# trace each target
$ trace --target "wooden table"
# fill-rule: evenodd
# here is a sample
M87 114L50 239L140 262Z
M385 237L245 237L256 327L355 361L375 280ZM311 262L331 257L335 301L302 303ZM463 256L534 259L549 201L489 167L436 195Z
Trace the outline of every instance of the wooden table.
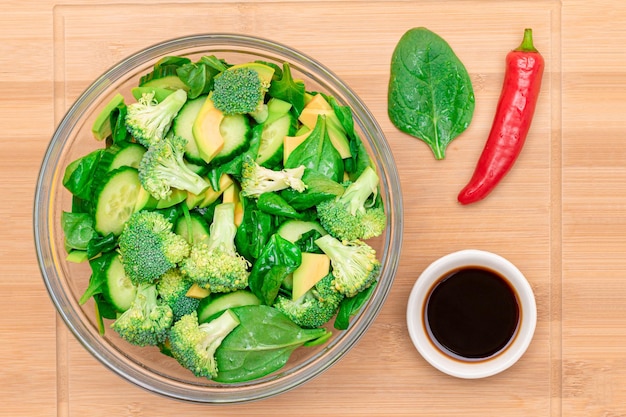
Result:
M0 17L0 183L2 188L0 266L1 415L75 417L185 415L360 416L369 415L444 416L626 416L626 156L625 137L626 53L626 4L617 0L510 1L366 1L202 2L111 1L104 3L41 0L36 2L3 1ZM58 318L42 282L34 252L31 209L39 165L57 121L89 82L118 60L150 44L173 37L202 32L235 32L266 37L292 46L318 59L351 85L375 115L386 134L400 171L405 204L404 244L398 273L389 298L370 330L343 360L314 380L286 394L251 404L215 407L182 403L153 395L115 376L87 353ZM411 345L404 315L409 292L420 271L436 258L455 250L469 247L494 251L510 259L526 274L535 292L538 306L538 325L534 340L522 360L501 375L470 382L447 376L430 367ZM395 130L386 115L386 92L391 51L405 30L424 25L448 40L471 73L476 95L476 110L471 127L449 147L445 161L435 161L426 145ZM547 60L544 86L528 142L515 168L487 200L472 206L458 206L455 195L469 177L486 138L500 89L505 53L519 44L524 27L533 27L536 44Z

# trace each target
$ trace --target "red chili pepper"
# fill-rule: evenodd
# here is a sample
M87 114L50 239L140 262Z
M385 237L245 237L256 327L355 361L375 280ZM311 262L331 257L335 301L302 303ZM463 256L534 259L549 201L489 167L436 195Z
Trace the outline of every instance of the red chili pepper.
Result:
M458 196L458 201L462 204L469 204L480 200L486 197L510 170L522 149L533 117L540 88L544 66L543 58L533 45L532 34L532 29L525 29L524 36L522 43L518 48L508 53L506 60L506 70L502 90L491 130L484 148L471 179Z

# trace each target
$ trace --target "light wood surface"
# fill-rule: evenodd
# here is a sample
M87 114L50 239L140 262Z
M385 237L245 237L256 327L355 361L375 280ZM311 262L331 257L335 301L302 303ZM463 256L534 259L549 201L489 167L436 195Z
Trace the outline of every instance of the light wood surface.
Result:
M0 342L3 351L0 360L0 415L65 417L205 415L338 416L392 415L419 416L626 416L626 151L624 146L626 78L626 4L619 0L581 1L376 1L197 2L111 1L106 3L4 0L0 17L0 182L3 200L0 209ZM233 32L262 36L290 45L319 60L352 86L370 108L386 134L400 172L405 205L404 242L398 274L386 304L370 330L342 360L313 381L280 396L249 404L217 407L183 403L152 395L117 377L88 354L58 319L39 274L32 236L32 203L39 165L57 122L72 102L93 79L117 61L143 47L172 37L201 32ZM465 248L489 249L510 259L528 276L538 301L538 324L534 340L522 360L501 375L478 381L457 380L433 369L417 354L408 337L404 315L409 292L420 271L442 254ZM476 110L471 127L449 147L445 161L435 161L426 145L395 130L386 115L386 92L391 52L403 32L415 26L425 26L446 38L470 71L476 94ZM544 85L527 145L514 169L486 201L466 208L456 204L456 195L469 177L489 130L502 79L504 54L518 44L524 27L533 27L536 45L547 61Z

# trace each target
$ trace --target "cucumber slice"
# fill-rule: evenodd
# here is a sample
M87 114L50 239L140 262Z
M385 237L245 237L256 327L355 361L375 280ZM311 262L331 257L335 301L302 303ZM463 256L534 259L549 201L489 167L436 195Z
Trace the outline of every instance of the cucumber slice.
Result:
M302 235L312 230L315 230L324 235L328 234L323 227L319 223L315 221L308 221L298 220L292 219L294 220L287 220L278 228L277 232L280 236L289 241L293 243L299 240Z
M198 213L192 212L194 213L190 213L190 219L189 224L185 216L181 216L178 218L173 231L187 240L187 242L191 244L196 243L208 238L209 234L209 226L204 218Z
M111 256L104 268L105 280L105 285L103 293L104 296L118 312L125 312L131 305L136 296L137 290L125 273L123 265L117 253L112 253L104 256Z
M238 290L233 292L212 294L201 300L197 310L199 324L209 321L224 311L232 308L250 305L260 305L260 300L251 292L247 290Z
M111 233L119 236L126 222L135 210L140 192L141 186L137 169L130 167L124 166L110 172L107 176L101 177L100 182L95 188L94 196L95 204L95 211L94 216L95 222L94 227L96 231L105 236Z
M224 141L224 146L211 162L215 166L226 162L232 159L246 150L249 144L251 130L249 121L246 115L238 114L232 115L225 115L220 124L219 129L221 135Z
M105 151L99 164L107 171L111 171L119 168L123 166L129 166L137 169L142 158L146 151L146 148L139 144L133 143L127 143L123 145L113 144Z
M256 159L257 163L262 166L270 167L283 160L283 145L285 136L290 136L294 134L296 125L295 120L289 113L270 123L263 125L259 147Z
M181 89L188 90L187 85L178 77L177 72L178 65L164 65L156 68L146 75L142 76L139 82L139 87L156 87L174 90Z
M204 164L204 161L201 156L195 141L192 129L195 121L207 97L206 95L190 100L188 100L181 109L173 121L172 128L175 135L185 138L187 141L185 152L186 158L190 161L197 164Z

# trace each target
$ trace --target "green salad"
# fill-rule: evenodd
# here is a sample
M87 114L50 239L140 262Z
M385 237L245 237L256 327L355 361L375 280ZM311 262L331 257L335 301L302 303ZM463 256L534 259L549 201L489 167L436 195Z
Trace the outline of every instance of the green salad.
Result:
M160 59L132 90L132 98L118 94L101 110L92 127L93 137L103 143L101 147L67 165L62 183L72 195L72 210L61 213L68 261L89 263L92 272L80 304L93 299L100 332L113 331L131 345L157 347L196 376L228 384L256 379L284 367L294 349L327 343L334 329L347 330L353 317L368 300L380 274L381 262L367 240L383 234L387 219L380 193L380 182L375 167L355 130L351 108L339 104L332 96L307 89L303 81L293 78L289 64L278 65L260 61L232 64L214 56L204 56L195 62L185 57L172 56Z

